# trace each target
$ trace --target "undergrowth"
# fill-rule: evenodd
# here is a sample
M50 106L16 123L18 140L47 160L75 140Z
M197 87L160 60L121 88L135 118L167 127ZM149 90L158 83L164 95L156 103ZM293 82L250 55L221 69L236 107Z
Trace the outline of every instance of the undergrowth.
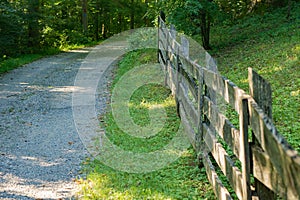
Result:
M130 173L118 171L106 166L98 160L87 160L84 164L85 172L87 175L87 180L80 180L83 189L79 195L81 199L179 199L215 199L212 189L208 182L204 168L199 169L195 153L191 147L178 160L162 169L147 173ZM167 114L166 126L154 137L146 138L135 138L123 132L117 125L114 120L112 113L109 110L104 117L104 125L106 129L106 134L112 142L125 150L135 152L151 152L163 148L172 138L178 129L180 121L176 113L176 106L174 98L171 95L170 90L160 85L154 84L148 84L137 89L133 94L130 101L130 109L131 115L136 124L143 126L149 124L149 118L146 104L159 103L165 107ZM154 61L156 51L150 50L136 51L127 54L120 63L115 73L115 77L112 85L114 85L120 78L125 73L133 67L148 62Z
M212 44L214 44L214 51L210 51L217 61L219 70L222 75L228 78L248 93L248 67L252 68L256 71L271 84L272 88L273 112L273 119L276 126L279 131L296 150L300 151L300 89L300 26L300 3L293 2L290 19L286 19L286 8L279 9L259 15L250 16L240 21L232 26L214 26L212 30Z

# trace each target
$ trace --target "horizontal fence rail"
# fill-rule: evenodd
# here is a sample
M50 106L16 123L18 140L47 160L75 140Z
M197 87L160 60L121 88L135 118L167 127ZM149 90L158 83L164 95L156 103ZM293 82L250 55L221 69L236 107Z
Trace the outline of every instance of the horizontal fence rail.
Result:
M271 89L270 85L260 76L249 67L249 78L250 96L229 80L223 77L218 73L216 64L210 55L206 52L205 60L200 63L206 63L206 66L201 66L189 58L190 51L189 40L183 36L178 43L178 35L173 25L168 29L163 19L159 16L158 45L158 60L165 74L165 84L169 86L176 100L178 111L183 125L192 145L200 156L199 158L206 170L207 176L218 199L234 199L227 186L230 185L238 199L278 199L300 199L300 156L286 141L278 132L272 122ZM226 177L228 183L224 184L221 174Z

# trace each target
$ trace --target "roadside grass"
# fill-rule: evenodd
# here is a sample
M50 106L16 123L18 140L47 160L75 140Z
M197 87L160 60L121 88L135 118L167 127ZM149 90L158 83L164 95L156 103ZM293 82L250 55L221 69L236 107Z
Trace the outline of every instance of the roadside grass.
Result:
M212 42L214 50L210 52L217 61L219 70L222 75L228 78L244 90L248 92L248 67L251 67L271 83L273 92L273 120L279 131L296 150L300 151L300 122L299 118L300 110L300 59L300 3L294 3L291 12L291 19L286 19L286 8L278 9L272 12L245 18L234 25L213 26L212 31ZM175 162L163 169L154 172L142 174L133 174L117 171L106 166L96 160L87 160L84 164L84 171L87 175L87 180L79 180L82 187L79 196L84 199L215 199L212 189L208 182L204 168L199 169L194 150L190 149ZM166 106L169 121L167 122L168 126L155 138L151 138L147 141L131 137L119 130L110 111L103 117L108 137L115 143L128 151L147 152L159 149L166 144L172 136L173 131L177 130L179 119L174 115L176 108L169 91L158 85L149 85L136 91L131 100L131 114L136 124L145 125L149 123L146 105L159 102ZM121 61L115 75L113 85L117 82L122 75L135 66L152 61L151 57L156 58L155 52L148 52L135 51L128 54Z
M177 161L163 169L149 173L140 173L136 174L117 171L106 166L97 160L89 161L85 163L88 174L87 180L81 182L82 190L78 197L82 199L158 199L215 199L211 186L209 185L206 177L204 168L200 169L197 167L192 150L189 150Z
M236 25L230 26L216 26L212 28L212 43L214 46L214 50L210 52L217 61L219 70L222 75L228 78L241 88L248 92L248 67L251 67L266 79L271 84L273 93L272 95L273 105L273 119L276 126L279 131L296 150L300 151L300 59L300 3L294 2L292 6L291 15L290 19L286 19L286 8L278 9L271 12L246 18L240 21Z
M185 154L173 163L160 170L147 173L128 173L115 170L106 166L99 161L88 159L84 164L84 169L83 173L87 174L86 180L79 180L82 187L81 191L78 195L80 199L178 199L215 199L212 188L208 182L204 168L200 169L196 157L194 150L190 148L183 153ZM152 137L144 139L132 137L120 130L115 122L111 112L109 110L103 117L104 125L107 135L112 142L125 150L135 152L151 152L162 148L172 139L179 127L180 120L176 113L176 106L174 98L172 97L169 89L157 84L148 84L137 89L133 94L130 101L130 113L135 123L143 126L150 123L148 113L148 105L153 104L160 104L165 107L167 115L166 123L163 129L156 135ZM156 57L156 51L152 50L141 50L128 53L120 62L116 70L112 87L115 85L122 75L133 67L146 63L153 62Z
M19 67L21 66L32 62L47 56L54 55L59 53L64 52L71 50L84 48L85 47L94 46L100 43L98 42L91 42L91 43L84 45L73 45L63 46L60 48L50 48L42 50L41 49L39 53L30 54L26 54L15 57L9 58L2 58L2 61L0 58L0 74L2 74L9 71Z
M18 67L34 61L39 59L43 56L39 54L26 54L28 55L23 55L19 57L15 58L10 58L1 62L0 63L0 74L7 72Z

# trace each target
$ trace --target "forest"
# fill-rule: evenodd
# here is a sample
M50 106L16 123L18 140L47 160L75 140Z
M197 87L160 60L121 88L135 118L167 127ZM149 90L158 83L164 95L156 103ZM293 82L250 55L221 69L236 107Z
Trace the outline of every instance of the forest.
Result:
M243 90L248 91L248 67L252 68L271 84L272 90L272 106L273 121L278 131L296 151L300 152L300 103L300 0L0 0L0 79L5 76L5 72L48 55L56 54L70 49L96 45L116 34L128 30L143 27L158 27L157 19L160 14L164 13L167 25L174 24L178 33L190 36L204 47L213 57L216 61L219 72ZM78 195L84 199L216 199L212 188L207 179L205 168L200 168L195 150L189 148L186 153L175 162L163 169L148 173L127 173L112 169L96 159L85 158L81 172L87 178L75 178L81 189ZM158 136L145 140L139 138L135 139L120 130L110 111L99 117L101 124L105 128L110 139L123 148L128 150L151 152L166 145L173 136L175 128L179 125L180 121L176 111L176 103L168 88L149 85L138 89L131 98L133 118L140 124L146 124L150 121L145 115L148 109L144 105L149 102L160 102L168 108L168 122L165 128ZM157 50L144 49L131 52L125 55L116 65L112 76L113 80L108 85L111 89L124 73L137 66L151 62L157 63ZM14 109L8 107L7 112L12 116ZM47 95L53 86L46 85ZM234 112L229 112L232 118L236 117ZM229 185L224 176L224 183ZM70 141L68 145L74 144Z
M186 34L191 35L202 35L202 43L205 49L211 49L210 42L210 30L212 25L219 24L234 24L238 20L255 13L263 13L274 8L283 7L287 7L286 14L286 18L289 18L291 8L294 1L290 0L197 0L84 0L2 0L0 4L0 61L8 58L15 57L25 54L39 53L51 49L60 49L72 45L88 44L94 41L101 41L117 33L130 29L141 27L155 26L159 11L163 10L167 16L167 21L174 24L180 30Z

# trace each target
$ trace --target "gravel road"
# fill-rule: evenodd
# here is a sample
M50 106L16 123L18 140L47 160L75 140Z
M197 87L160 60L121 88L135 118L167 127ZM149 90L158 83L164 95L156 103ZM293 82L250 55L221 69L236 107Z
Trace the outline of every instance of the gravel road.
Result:
M75 127L72 110L72 93L74 90L74 81L77 73L82 62L92 49L86 49L61 54L54 56L44 58L0 76L0 192L0 199L68 199L73 197L78 188L74 180L79 174L81 162L89 155L80 139Z
M80 177L81 164L86 158L98 155L99 148L95 144L95 140L99 141L105 132L99 125L98 116L105 112L109 96L108 85L112 78L112 70L117 60L128 51L127 37L133 32L129 31L122 34L116 35L96 47L73 51L41 59L0 76L0 199L69 199L80 198L76 194L79 188L75 180Z

